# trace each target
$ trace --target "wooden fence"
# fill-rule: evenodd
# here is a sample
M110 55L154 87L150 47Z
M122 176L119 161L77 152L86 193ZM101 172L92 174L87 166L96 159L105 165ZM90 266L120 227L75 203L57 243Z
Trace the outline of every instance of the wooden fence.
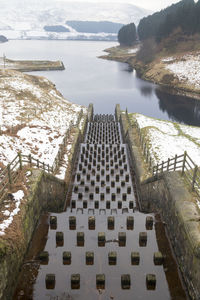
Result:
M126 115L129 126L134 127L136 128L139 138L140 144L142 149L143 155L144 156L150 172L152 172L152 175L156 175L160 173L174 171L180 171L181 175L185 175L185 177L190 186L191 186L192 190L196 192L199 197L200 197L200 168L198 167L187 153L186 151L181 155L176 155L172 158L168 158L168 160L163 162L156 165L154 163L150 154L150 148L148 144L145 139L144 135L142 133L138 123L136 119L134 123L131 123L127 110L126 111Z
M50 165L40 161L39 159L35 158L30 154L29 155L25 155L20 152L19 152L13 160L8 164L6 168L2 169L4 170L0 172L0 204L5 192L6 188L13 184L16 180L19 174L20 170L22 170L23 165L27 165L28 164L32 167L34 166L45 171L49 173L55 174L57 171L65 153L65 148L67 144L67 141L69 138L73 127L78 127L80 124L81 120L83 116L83 112L82 108L78 116L77 121L74 125L72 121L71 121L69 126L64 136L62 144L59 145L59 150L52 166L50 166Z

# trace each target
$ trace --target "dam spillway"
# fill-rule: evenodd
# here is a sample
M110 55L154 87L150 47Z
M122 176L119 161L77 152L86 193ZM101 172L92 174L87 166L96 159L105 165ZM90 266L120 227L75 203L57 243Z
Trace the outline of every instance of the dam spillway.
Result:
M169 246L166 241L165 231L158 217L152 214L144 214L139 211L136 194L135 193L127 145L123 141L120 125L113 115L95 115L87 125L87 129L84 141L80 145L79 157L76 163L71 195L65 211L61 213L52 213L42 219L41 224L46 226L46 236L42 251L30 259L22 268L19 282L14 299L81 299L85 300L106 299L134 299L138 300L173 299L179 300L187 299L180 280L175 262ZM37 244L37 231L31 245ZM42 226L38 226L41 233ZM160 246L164 242L166 246ZM167 272L174 275L167 275Z

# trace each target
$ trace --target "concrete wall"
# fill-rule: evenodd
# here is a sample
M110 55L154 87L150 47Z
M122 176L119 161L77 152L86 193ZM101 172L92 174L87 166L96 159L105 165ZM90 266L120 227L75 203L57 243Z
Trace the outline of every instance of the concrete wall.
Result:
M136 130L129 124L125 114L120 114L120 108L116 106L116 114L119 121L120 121L124 138L128 145L131 159L131 163L134 170L136 183L139 197L139 200L142 211L147 212L159 212L166 225L166 229L175 253L179 267L181 271L190 295L191 299L198 300L200 299L200 213L191 191L189 191L183 177L177 172L164 173L160 175L152 177L144 160L140 146Z

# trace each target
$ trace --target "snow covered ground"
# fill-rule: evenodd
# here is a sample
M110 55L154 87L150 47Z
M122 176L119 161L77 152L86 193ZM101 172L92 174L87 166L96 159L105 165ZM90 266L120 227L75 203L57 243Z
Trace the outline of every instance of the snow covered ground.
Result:
M61 144L65 134L71 122L76 123L78 115L82 107L65 100L52 83L45 78L26 75L19 72L6 70L0 72L0 127L1 131L0 140L0 161L5 167L16 156L19 151L26 155L30 153L47 164L52 165L59 149L59 144Z
M45 163L52 165L59 150L59 146L62 142L66 132L69 127L70 123L76 124L81 108L85 114L87 109L72 103L63 98L61 94L56 89L53 83L43 77L26 75L20 72L9 70L0 70L0 171L10 162L14 159L19 151L26 155L31 154L36 158ZM26 187L23 183L22 186L17 192L11 194L12 199L6 199L1 207L0 216L0 237L5 235L7 229L12 228L12 224L15 216L19 214L21 204L26 202L24 195L24 191L26 191ZM65 172L68 165L68 161L72 146L72 139L69 138L70 141L66 147L66 152L61 167L58 171L57 177L61 179L65 179ZM26 179L30 176L29 172L26 173Z
M172 57L166 58L162 60L165 64L165 68L170 71L174 73L174 75L176 75L180 81L191 85L196 89L200 89L200 54L197 53L196 55L189 54L177 59L175 59ZM168 64L165 63L168 62Z
M152 118L139 114L133 114L133 118L136 119L141 129L145 130L146 140L150 141L149 142L149 149L153 160L155 164L160 163L169 159L167 158L173 158L177 154L182 155L186 150L188 154L197 165L200 166L200 128L198 127L189 126L171 122L169 121L159 120Z
M154 164L161 163L168 160L168 158L172 158L176 155L182 155L186 151L191 158L198 167L200 167L200 128L198 127L189 126L168 121L160 120L144 116L145 115L137 114L132 114L133 120L137 120L139 126L142 130L145 135L145 140L148 141L148 146L150 153L151 157L153 160ZM196 197L196 202L200 210L200 203L199 198Z

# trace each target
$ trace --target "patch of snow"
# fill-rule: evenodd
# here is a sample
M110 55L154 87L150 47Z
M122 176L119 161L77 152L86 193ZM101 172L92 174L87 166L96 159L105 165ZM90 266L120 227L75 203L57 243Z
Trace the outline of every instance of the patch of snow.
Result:
M153 118L147 117L143 115L139 114L135 114L135 116L139 125L140 128L149 127L155 127L157 128L164 133L167 133L172 135L176 135L178 134L178 130L177 130L172 122L162 121L164 120L158 120Z
M173 57L168 57L163 59L162 58L162 62L171 62L175 60L175 58Z
M129 49L128 52L128 54L134 54L138 52L140 48L141 47L137 47L133 49Z
M196 139L197 142L200 143L200 128L198 127L189 126L181 124L179 124L179 126L184 133L190 136L195 139Z
M169 70L175 74L178 78L180 81L187 82L192 85L196 88L199 89L200 87L200 54L198 55L186 55L182 57L182 60L166 65L165 68Z
M26 174L27 177L31 176L32 172L31 174L31 171L27 171Z
M21 190L20 190L15 193L12 194L14 198L13 202L15 203L15 209L14 207L13 211L9 212L6 210L4 213L4 215L10 217L4 220L0 224L0 236L5 235L5 231L10 225L13 221L14 216L17 215L20 210L20 208L21 200L22 200L24 196L24 192Z
M181 136L173 136L169 134L160 132L157 129L151 128L148 133L148 137L150 138L151 145L150 152L152 157L156 163L160 163L163 161L167 161L169 157L170 158L174 158L176 154L178 155L182 155L186 150L188 154L193 160L197 165L200 165L200 148L191 141L185 137Z

